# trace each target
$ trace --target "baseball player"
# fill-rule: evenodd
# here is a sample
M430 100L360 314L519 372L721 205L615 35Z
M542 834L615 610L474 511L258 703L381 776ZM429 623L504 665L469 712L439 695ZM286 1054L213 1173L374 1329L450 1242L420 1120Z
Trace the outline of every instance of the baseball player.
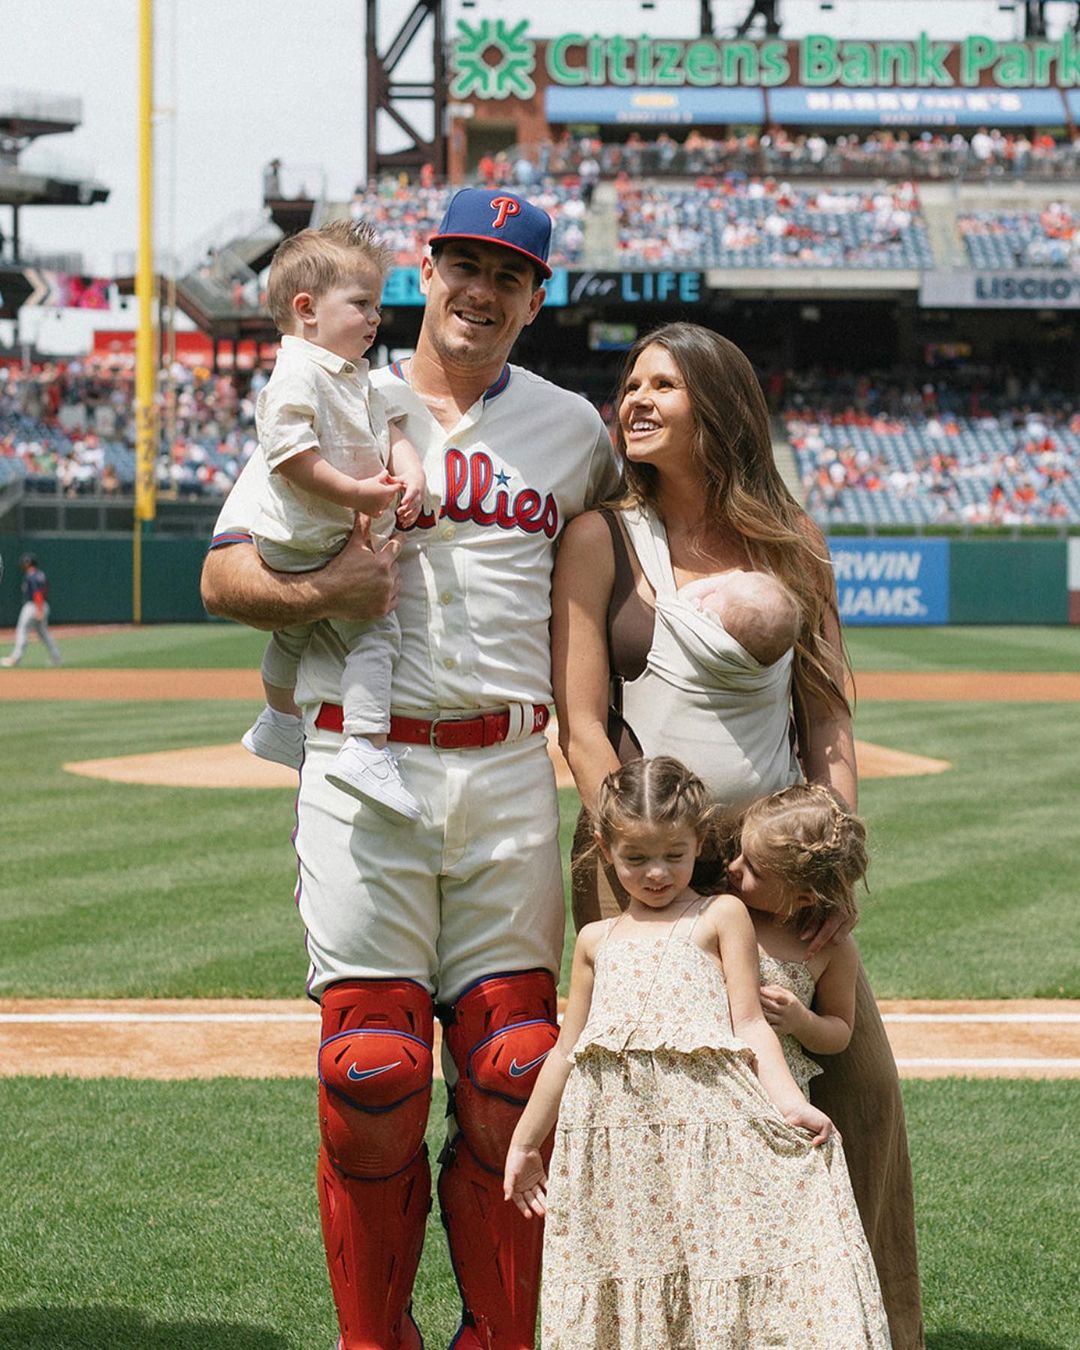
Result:
M501 1169L510 1134L556 1034L555 974L561 958L563 911L555 785L543 733L551 698L548 630L553 546L566 520L613 492L617 478L608 433L588 403L507 362L511 346L543 304L551 223L544 212L498 189L464 189L453 198L419 270L427 303L415 355L371 377L423 461L430 492L442 503L376 555L365 550L361 532L327 567L303 580L265 571L245 539L253 457L218 520L220 547L207 557L202 594L209 610L264 627L331 616L366 617L394 603L393 549L399 553L402 648L393 676L390 740L410 749L400 769L423 814L418 825L388 823L325 784L325 768L341 743L340 653L321 624L302 662L296 696L305 713L307 742L298 802L299 903L311 961L309 993L321 1002L319 1193L326 1250L344 1349L414 1350L422 1344L409 1305L431 1193L423 1142L431 1085L433 1015L441 1018L452 1118L437 1191L465 1311L453 1344L461 1350L522 1350L533 1345L542 1231L501 1198Z
M61 665L61 654L48 629L49 606L48 601L48 583L45 573L38 565L34 554L26 553L19 559L23 574L21 586L23 602L17 621L14 647L11 653L0 661L0 665L10 668L18 665L21 661L29 635L33 631L46 646L51 665Z

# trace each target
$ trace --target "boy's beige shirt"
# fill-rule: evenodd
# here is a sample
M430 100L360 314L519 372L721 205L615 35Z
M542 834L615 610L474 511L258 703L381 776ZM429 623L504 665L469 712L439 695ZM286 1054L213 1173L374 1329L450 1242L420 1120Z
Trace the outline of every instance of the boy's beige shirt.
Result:
M336 554L353 528L355 513L294 486L274 469L302 451L315 450L331 465L354 478L374 477L386 466L389 455L389 428L382 398L370 385L367 360L350 361L299 337L284 336L274 370L256 405L256 425L260 450L270 472L262 488L253 529L254 537L326 560Z

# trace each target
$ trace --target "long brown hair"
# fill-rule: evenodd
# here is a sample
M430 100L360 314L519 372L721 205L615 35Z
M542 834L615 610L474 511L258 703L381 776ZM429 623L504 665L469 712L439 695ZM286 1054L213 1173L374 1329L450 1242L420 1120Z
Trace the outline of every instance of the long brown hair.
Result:
M847 708L844 681L852 672L845 652L840 672L824 637L825 618L830 612L839 623L832 570L824 537L783 484L773 456L767 407L759 382L747 357L733 342L697 324L676 321L640 337L628 353L620 379L617 402L620 408L635 363L648 346L659 345L671 355L685 382L694 415L693 455L705 484L701 535L718 526L730 528L741 538L752 566L776 575L796 597L800 614L800 635L795 645L794 678L796 702L811 693ZM660 477L654 465L629 461L621 422L618 418L616 444L624 462L625 504L655 505Z

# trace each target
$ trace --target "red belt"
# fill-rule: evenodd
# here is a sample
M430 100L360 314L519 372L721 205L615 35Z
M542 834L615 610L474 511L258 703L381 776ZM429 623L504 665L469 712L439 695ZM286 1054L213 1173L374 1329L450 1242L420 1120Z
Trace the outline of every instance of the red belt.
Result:
M389 741L428 746L445 750L488 747L506 741L510 730L510 711L502 711L446 716L427 719L391 715L388 737ZM343 709L340 705L323 702L315 719L315 727L339 733L343 731ZM548 706L534 705L532 709L532 725L527 735L543 732L550 716Z

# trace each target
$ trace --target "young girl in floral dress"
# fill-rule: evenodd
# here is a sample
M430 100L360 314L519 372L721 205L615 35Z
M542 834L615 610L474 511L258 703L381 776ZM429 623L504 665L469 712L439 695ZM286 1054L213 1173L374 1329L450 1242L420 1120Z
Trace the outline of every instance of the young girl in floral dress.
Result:
M523 1214L546 1218L541 1342L545 1350L738 1350L761 1344L816 1350L883 1350L890 1342L878 1285L831 1120L809 1104L794 1082L760 1002L757 946L748 910L734 895L700 896L688 884L712 816L704 785L677 760L638 760L607 776L596 801L596 841L632 899L624 914L584 927L578 936L564 1025L510 1142L504 1191ZM543 1149L558 1116L549 1176Z

